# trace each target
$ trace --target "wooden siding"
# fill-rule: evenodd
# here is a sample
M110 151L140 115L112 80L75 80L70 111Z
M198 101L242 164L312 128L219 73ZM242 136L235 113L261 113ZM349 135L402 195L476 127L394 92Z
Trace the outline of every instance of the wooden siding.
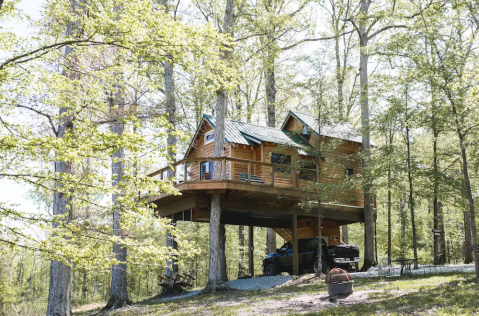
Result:
M332 246L341 244L340 235L340 225L338 221L330 220L322 220L322 236L327 237L328 239L328 245ZM318 238L318 233L317 226L318 220L311 218L309 219L304 219L298 220L298 239L313 238ZM274 229L285 241L291 241L292 238L290 229L281 229Z
M349 141L342 141L337 139L325 138L322 144L325 161L321 167L321 183L339 183L345 179L345 169L353 169L353 175L362 175L362 163L359 154L361 150L361 144ZM349 205L364 206L364 198L362 190L352 190L335 196L333 197L341 203ZM303 129L304 124L294 116L290 116L284 127L285 130L301 133ZM308 141L313 147L317 146L318 137L316 133L313 133Z
M321 183L338 183L345 180L345 169L353 169L353 174L362 175L362 166L359 154L362 145L348 141L341 141L336 139L326 138L323 143L325 160L321 167ZM277 150L278 144L264 142L259 146L252 146L225 142L225 151L223 156L271 163L271 153ZM213 157L214 142L204 144L204 134L214 128L205 120L203 120L196 137L193 141L191 149L187 158ZM364 199L362 190L352 190L331 196L332 202L363 207ZM251 168L252 182L258 182L266 184L271 184L272 167L252 164ZM226 162L226 179L240 181L240 174L248 174L248 164L240 162ZM275 187L293 188L293 177L292 173L274 171L274 183ZM296 118L291 115L284 127L286 131L302 132L303 124ZM195 181L200 180L200 162L192 162L188 167L189 172L188 181ZM310 181L297 179L297 188L306 187ZM315 146L317 141L317 135L313 133L309 141L311 145ZM301 156L300 159L316 161L314 157ZM282 150L282 154L293 154L289 150Z
M204 134L214 129L206 120L203 120L195 139L193 139L190 152L188 153L187 158L214 157L214 142L212 142L205 144L204 138ZM192 162L188 167L189 172L188 181L196 181L200 180L200 162ZM225 150L223 154L224 157L231 157L231 145L225 141ZM226 174L230 176L231 166L231 162L228 162L226 168Z

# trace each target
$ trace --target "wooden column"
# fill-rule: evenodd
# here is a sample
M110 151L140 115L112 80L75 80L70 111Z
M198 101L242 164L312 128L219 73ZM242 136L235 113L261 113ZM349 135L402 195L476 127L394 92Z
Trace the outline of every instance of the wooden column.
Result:
M298 240L297 219L297 215L293 215L292 218L292 240L293 260L293 275L299 275L299 261L298 244Z
M254 248L253 237L254 239L253 230L253 226L249 226L248 237L248 246L249 266L249 275L252 277L254 277L254 257L253 259L254 252Z

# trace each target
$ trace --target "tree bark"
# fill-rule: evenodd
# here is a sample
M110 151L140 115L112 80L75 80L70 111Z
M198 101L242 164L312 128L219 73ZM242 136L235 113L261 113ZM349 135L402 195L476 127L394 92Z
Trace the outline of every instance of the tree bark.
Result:
M369 168L370 154L370 133L369 110L368 79L368 62L369 56L367 51L368 45L368 36L366 26L366 18L361 18L359 25L360 55L360 65L359 69L360 75L360 93L361 113L362 135L362 145L361 149L363 157L363 162L362 162L364 178L365 179L363 188L364 192L365 237L364 244L365 249L364 260L362 270L365 271L375 264L374 245L374 220L373 211L371 205L371 191L372 187ZM367 18L370 0L361 0L360 7L360 14Z
M346 225L342 225L341 227L341 231L342 239L343 243L347 244L349 239L348 228L348 226Z
M238 234L240 247L239 252L238 272L238 277L243 277L246 273L246 267L244 263L245 251L245 247L244 226L240 225L238 229Z
M130 304L128 296L127 253L127 247L119 243L113 243L113 251L115 258L119 263L112 266L110 296L109 301L103 310L120 308ZM117 82L115 89L111 96L110 101L111 109L118 113L114 115L115 120L111 125L111 131L117 135L122 135L126 126L122 121L122 114L124 110L124 100L122 95L122 89ZM123 148L119 148L113 153L111 166L112 172L112 186L117 188L122 180L124 173L124 165L125 153ZM120 237L122 239L126 238L126 232L122 231L121 222L123 207L120 201L123 193L115 192L112 196L112 200L114 209L113 214L113 234Z
M220 229L220 250L221 262L220 260L221 266L221 279L224 283L228 281L227 271L226 252L226 228L224 224L221 224Z
M469 264L469 263L473 262L473 257L471 245L472 244L471 237L472 239L471 230L471 223L470 214L467 210L465 213L464 211L464 243L463 247L464 261L465 264Z
M273 34L269 34L266 38L266 46L267 44L266 53L266 59L263 63L264 67L265 83L266 100L267 108L267 125L270 127L275 127L276 121L275 122L276 112L276 97L275 74L275 52L273 51L273 47L275 42ZM276 233L273 228L267 228L266 252L269 254L276 252Z
M318 100L318 134L316 147L317 147L316 177L316 181L318 186L318 197L317 201L318 205L318 222L317 226L318 238L318 267L316 272L316 276L321 276L323 267L322 258L323 247L322 246L322 215L321 202L322 198L321 177L321 155L322 157L321 148L322 141L321 136L321 128L322 94L322 87L320 87L320 100Z
M415 201L414 196L413 181L411 159L411 151L409 131L410 131L408 114L407 111L407 86L406 88L406 121L407 119L406 128L406 135L407 157L408 176L409 188L409 204L411 217L412 233L413 250L415 262L414 263L414 268L416 269L418 268L417 255L417 241L415 221Z
M65 316L71 314L71 267L57 260L52 260L50 270L50 281L48 302L46 316ZM53 203L53 215L67 215L62 219L67 225L71 220L72 213L71 205L72 199L68 192L65 192L60 183L56 181L55 186L55 191ZM61 176L61 174L73 174L73 168L71 162L55 161L55 172ZM73 128L73 123L70 118L58 127L58 137L62 137L67 133L71 133ZM63 107L60 111L60 116L69 110ZM58 223L53 223L54 228L58 227Z
M222 269L220 243L221 194L215 192L211 197L209 253L209 269L208 282L204 291L214 293L220 290L229 288L222 278ZM221 157L224 151L225 131L225 119L227 111L226 94L224 87L220 87L216 93L217 97L215 114L216 116L216 125L214 131L214 157ZM223 30L224 33L233 35L233 20L234 0L227 0L224 17ZM215 162L213 175L215 179L221 179L221 162ZM228 60L231 54L231 51L223 50L221 57L222 60Z
M445 264L446 260L445 245L445 236L443 220L443 212L441 203L439 201L439 177L438 179L439 172L438 168L437 145L437 140L439 133L436 126L435 121L435 116L433 113L433 132L434 136L433 145L433 162L434 182L433 197L434 233L434 264Z
M459 143L461 152L463 173L464 180L465 190L467 197L469 206L470 220L471 243L472 249L468 250L473 253L474 262L475 266L475 277L479 279L479 258L477 248L477 237L475 217L475 213L474 198L470 182L469 173L469 169L465 142L464 135L461 130L461 126L459 122L458 115L455 103L449 91L448 92L448 97L451 105L455 120L456 130L459 139Z
M46 316L66 316L71 314L71 267L57 260L52 260L50 268L50 277L49 292ZM66 190L62 188L62 184L58 180L55 183L55 191L53 199L53 216L63 216L62 220L66 225L72 220L72 197ZM62 120L57 129L57 138L63 137L67 134L72 133L74 128L73 119L71 115ZM73 174L73 166L71 162L56 160L54 164L55 171L61 179L61 174ZM71 22L69 22L67 27L66 34L72 37L74 30L78 27ZM73 80L77 79L75 72L68 72L64 69L62 75L63 75ZM77 2L74 0L70 0L70 8L73 12L77 10ZM70 110L67 106L59 109L60 116L64 115ZM73 48L68 46L64 48L66 56L73 52ZM59 223L53 223L53 228L57 228Z

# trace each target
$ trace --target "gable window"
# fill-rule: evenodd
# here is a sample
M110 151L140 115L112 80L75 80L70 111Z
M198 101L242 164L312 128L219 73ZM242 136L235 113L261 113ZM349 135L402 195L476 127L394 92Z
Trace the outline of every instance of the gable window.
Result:
M353 174L353 169L345 169L345 178L350 178Z
M311 136L311 129L309 128L305 125L304 124L303 129L301 133L301 136L303 136L303 138L305 138L308 142Z
M213 161L204 161L200 162L200 180L212 180L213 178Z
M272 153L271 156L271 163L275 164L288 165L288 166L291 165L291 156L282 154ZM274 171L277 172L289 173L289 168L287 168L276 167L275 166Z
M206 144L210 143L214 141L214 130L210 130L212 131L206 132L204 138L205 136L204 143Z

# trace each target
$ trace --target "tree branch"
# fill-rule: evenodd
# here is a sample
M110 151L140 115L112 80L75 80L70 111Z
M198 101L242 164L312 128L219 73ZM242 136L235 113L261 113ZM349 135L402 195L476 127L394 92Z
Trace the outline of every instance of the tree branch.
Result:
M337 35L326 37L317 38L307 39L300 40L300 41L292 45L281 48L282 51L285 51L295 47L305 42L310 42L328 40L335 39L335 38L349 34L355 31L356 30L350 30L348 31L347 31Z
M407 28L407 26L405 25L389 25L391 26L386 26L376 31L372 34L368 36L368 40L370 40L376 36L377 35L389 29L394 28Z

